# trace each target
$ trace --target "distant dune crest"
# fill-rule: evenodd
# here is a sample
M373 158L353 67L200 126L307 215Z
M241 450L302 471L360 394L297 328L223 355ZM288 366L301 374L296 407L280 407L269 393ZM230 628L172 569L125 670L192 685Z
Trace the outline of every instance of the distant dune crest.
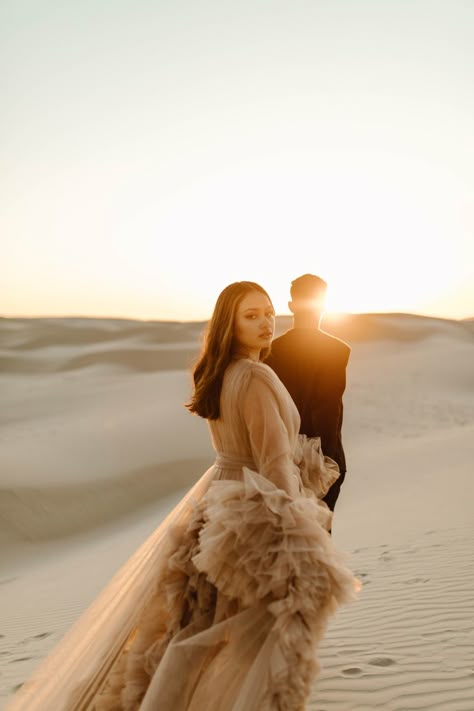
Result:
M181 323L80 318L14 319L0 319L0 616L1 704L22 683L122 564L214 460L206 422L184 408L191 390L191 366L197 355L205 322ZM353 570L365 585L358 603L336 617L321 647L322 670L307 711L325 708L337 711L414 708L424 711L459 711L472 708L474 655L472 636L474 569L472 561L474 482L472 475L472 442L474 434L474 319L458 321L403 314L358 314L324 319L323 329L347 341L352 349L344 398L344 441L349 470L338 503L333 528L338 544L349 552ZM277 317L277 334L291 327L291 316Z
M199 350L205 322L134 321L130 320L72 317L68 318L0 318L0 373L34 374L70 371L95 366L124 368L137 372L190 369ZM432 336L451 337L464 341L474 339L474 319L452 320L405 314L348 314L324 317L322 324L323 329L351 344L376 341L394 341L402 343L421 340ZM291 316L277 316L276 335L291 327Z

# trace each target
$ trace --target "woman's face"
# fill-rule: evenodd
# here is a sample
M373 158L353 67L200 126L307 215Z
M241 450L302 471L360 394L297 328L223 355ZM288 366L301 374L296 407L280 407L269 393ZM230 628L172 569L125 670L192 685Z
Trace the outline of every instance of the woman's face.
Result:
M235 338L237 342L239 353L247 355L254 360L258 360L261 349L269 347L273 338L275 323L275 314L271 303L267 296L257 291L252 291L243 298L238 307L235 319Z

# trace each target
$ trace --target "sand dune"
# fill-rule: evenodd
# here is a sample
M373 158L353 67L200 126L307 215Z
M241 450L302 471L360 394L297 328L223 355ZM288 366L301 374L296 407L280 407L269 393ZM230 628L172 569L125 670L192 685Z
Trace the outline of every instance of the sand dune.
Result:
M175 343L198 338L202 330L204 324L199 322L194 323L143 321L136 321L123 319L55 318L8 319L0 318L0 329L3 345L14 351L25 351L58 346L64 347L91 346L95 344L111 343L131 339L145 343L161 343L170 342Z
M204 422L183 408L190 392L189 366L197 354L204 323L141 322L114 319L0 319L0 703L5 702L114 573L214 459ZM321 650L322 671L309 706L310 711L351 711L421 709L428 711L470 711L474 710L473 535L474 485L472 458L474 427L474 320L454 321L401 314L360 314L328 320L325 327L352 345L345 405L344 435L349 471L336 512L333 533L364 585L359 601L340 612L332 622ZM291 319L280 316L277 331L285 330Z
M35 488L26 486L0 490L0 526L0 542L9 541L10 545L17 540L35 542L76 534L120 519L135 509L149 506L149 501L157 501L178 489L186 489L195 481L197 471L204 471L211 464L209 460L184 459L149 465L109 479L85 484L54 485Z
M352 556L354 568L365 584L356 609L344 609L335 617L321 648L323 668L310 708L314 710L364 711L368 709L446 711L470 711L474 706L474 685L473 670L474 658L473 631L474 605L472 591L474 584L472 552L472 526L456 526L447 530L432 529L411 537L402 544L382 538L380 543L356 549Z
M348 315L339 317L332 315L323 320L323 327L329 332L351 343L378 341L384 340L405 342L416 341L442 334L470 341L474 335L474 323L471 319L453 320L409 314L374 313Z
M199 341L204 325L200 323L190 324L158 322L142 322L96 319L58 319L0 319L0 373L24 374L47 373L75 370L96 365L120 367L138 372L189 368L199 346Z
M15 373L30 374L73 370L98 365L116 365L136 371L153 371L188 368L197 354L205 324L200 322L183 323L177 322L143 322L115 319L56 318L46 319L0 319L0 373ZM405 314L349 314L327 316L323 321L323 328L350 343L397 341L402 344L442 335L469 343L474 336L474 321L469 319L456 321ZM277 334L288 328L292 320L287 315L277 318Z
M191 367L196 351L195 344L182 347L164 348L160 346L149 348L110 348L92 351L71 357L64 353L43 353L39 356L22 357L8 356L0 357L0 372L25 375L45 373L65 372L95 366L115 366L137 372L154 372L162 370L185 369Z

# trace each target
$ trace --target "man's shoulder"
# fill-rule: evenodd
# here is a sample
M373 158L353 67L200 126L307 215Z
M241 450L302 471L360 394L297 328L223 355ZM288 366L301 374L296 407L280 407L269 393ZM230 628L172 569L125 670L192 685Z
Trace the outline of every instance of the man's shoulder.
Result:
M321 340L327 348L331 348L336 352L342 355L346 355L348 359L351 352L351 347L346 342L339 338L335 336L324 331L319 331L320 336Z
M271 351L267 361L271 366L276 364L276 360L279 362L294 358L295 354L299 352L299 346L300 342L295 334L295 329L290 329L272 340Z
M338 356L342 359L348 360L351 352L351 347L346 342L339 338L322 330L314 329L298 329L292 328L274 339L272 343L272 352L277 352L287 348L291 348L298 344L332 353L334 356Z
M272 350L275 345L279 346L283 346L288 343L290 343L294 338L293 334L295 329L290 329L274 338L272 342Z

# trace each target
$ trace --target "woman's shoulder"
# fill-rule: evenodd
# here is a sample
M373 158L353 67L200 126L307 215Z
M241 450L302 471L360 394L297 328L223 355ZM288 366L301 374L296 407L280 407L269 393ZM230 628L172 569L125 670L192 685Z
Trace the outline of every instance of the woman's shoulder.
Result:
M234 373L233 382L242 393L250 391L255 395L256 391L269 394L270 390L272 395L279 400L285 397L286 391L285 387L278 377L273 369L264 362L247 359L241 359L236 362Z
M246 358L235 360L228 370L235 375L233 376L241 381L242 385L245 383L250 384L254 382L268 385L274 387L279 383L278 378L273 370L265 362L256 361Z
M273 403L272 407L276 405L282 417L290 423L294 421L295 433L299 429L298 418L298 413L289 393L284 385L270 366L263 362L258 362L247 359L241 359L234 362L229 369L229 378L225 380L224 397L231 411L235 411L250 404L252 408L256 403Z

